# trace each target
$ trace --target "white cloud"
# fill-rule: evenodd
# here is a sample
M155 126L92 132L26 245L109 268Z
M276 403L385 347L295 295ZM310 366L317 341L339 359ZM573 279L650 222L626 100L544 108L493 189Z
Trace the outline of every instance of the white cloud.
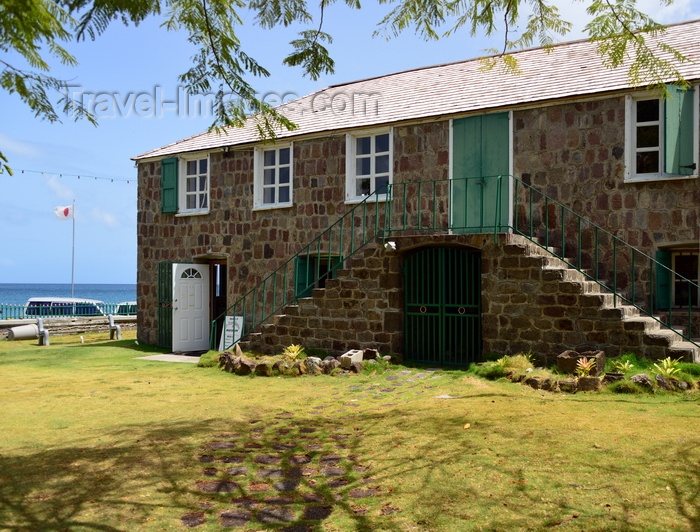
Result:
M41 155L39 149L34 145L12 138L0 133L0 150L4 152L6 155L11 154L34 157Z
M640 10L649 15L658 22L665 24L687 21L697 19L700 15L700 7L695 0L677 0L669 5L664 5L658 0L639 0L638 5Z
M662 24L670 24L692 20L700 18L700 4L695 0L675 0L671 5L666 5L659 0L637 0L637 7L640 11L648 15L654 20ZM586 11L591 1L559 1L555 3L562 19L573 24L571 31L563 36L553 35L556 42L566 42L574 40L585 39L589 36L583 31L592 18ZM524 30L525 17L529 16L533 11L529 4L521 8L521 26ZM539 46L539 43L533 43L533 46Z
M47 184L50 190L54 192L59 199L67 200L71 200L75 198L75 194L72 189L60 181L58 177L54 175L48 179Z
M112 213L106 211L96 207L91 210L91 215L93 219L105 225L110 228L115 228L120 225L117 219Z

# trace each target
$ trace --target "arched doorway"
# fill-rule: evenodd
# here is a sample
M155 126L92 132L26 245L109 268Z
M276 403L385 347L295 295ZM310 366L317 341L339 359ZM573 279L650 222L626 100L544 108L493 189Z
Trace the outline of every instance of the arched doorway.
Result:
M477 251L460 248L437 247L422 249L406 258L404 270L405 320L405 337L404 358L409 362L444 365L465 365L479 360L481 353L481 254Z

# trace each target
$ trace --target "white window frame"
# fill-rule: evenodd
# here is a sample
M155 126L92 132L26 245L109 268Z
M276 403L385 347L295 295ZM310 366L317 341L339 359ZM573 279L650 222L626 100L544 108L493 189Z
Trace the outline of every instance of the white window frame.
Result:
M294 149L293 143L285 143L283 144L274 144L259 146L255 148L254 162L254 210L262 210L282 208L287 208L293 206L294 156ZM266 189L273 188L275 192L275 198L279 199L279 189L285 186L289 186L289 201L285 202L276 201L272 203L264 203L264 193ZM271 185L264 183L264 171L271 168L275 170L276 183ZM281 185L278 180L279 172L279 168L289 167L289 183ZM275 164L271 166L265 166L264 161L265 152L275 150ZM284 149L289 149L289 163L283 165L279 164L279 152Z
M346 134L346 203L358 203L367 199L367 195L357 195L356 190L358 176L356 174L356 161L358 156L356 152L357 139L361 138L370 137L373 139L371 152L368 157L371 158L371 167L370 174L362 176L363 179L369 178L373 186L378 173L375 172L375 158L379 155L383 155L388 152L374 153L374 137L381 135L388 134L388 138L389 142L388 151L389 160L388 165L388 185L393 184L393 128L378 129L354 132ZM386 201L388 194L377 194L367 201ZM370 194L376 189L371 187Z
M659 91L646 91L625 95L625 182L639 182L675 179L693 179L698 177L698 168L691 175L671 174L664 171L665 152L664 154L665 140L664 122L665 122L663 98ZM659 99L659 172L636 174L637 137L636 104L639 101ZM694 160L699 161L700 150L698 146L698 132L700 125L699 107L700 99L698 94L700 85L694 85L693 106L694 113L693 120L693 132Z
M180 158L178 172L178 215L186 215L209 214L211 207L211 161L208 153L201 154L191 155ZM197 190L193 192L187 192L187 180L194 175L187 175L188 163L193 161L197 161L197 169L196 178ZM206 194L206 207L187 208L187 197L193 195L198 197L202 194ZM206 165L207 169L206 173L201 173L199 161L206 160ZM199 188L200 178L206 175L206 185L204 190Z

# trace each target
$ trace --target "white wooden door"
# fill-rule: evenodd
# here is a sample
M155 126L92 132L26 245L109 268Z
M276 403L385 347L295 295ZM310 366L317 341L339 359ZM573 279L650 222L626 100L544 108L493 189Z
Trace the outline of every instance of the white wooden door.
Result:
M209 299L209 264L173 264L173 321L172 332L173 336L172 347L173 352L182 352L208 350L210 345L209 336L210 332Z

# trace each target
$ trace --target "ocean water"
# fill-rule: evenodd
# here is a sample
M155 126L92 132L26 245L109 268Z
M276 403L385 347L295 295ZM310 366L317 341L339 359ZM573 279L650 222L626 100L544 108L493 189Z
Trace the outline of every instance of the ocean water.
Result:
M0 305L24 305L30 297L71 297L71 284L6 284L0 283ZM99 300L109 304L115 304L120 302L136 300L136 284L74 284L74 297Z

